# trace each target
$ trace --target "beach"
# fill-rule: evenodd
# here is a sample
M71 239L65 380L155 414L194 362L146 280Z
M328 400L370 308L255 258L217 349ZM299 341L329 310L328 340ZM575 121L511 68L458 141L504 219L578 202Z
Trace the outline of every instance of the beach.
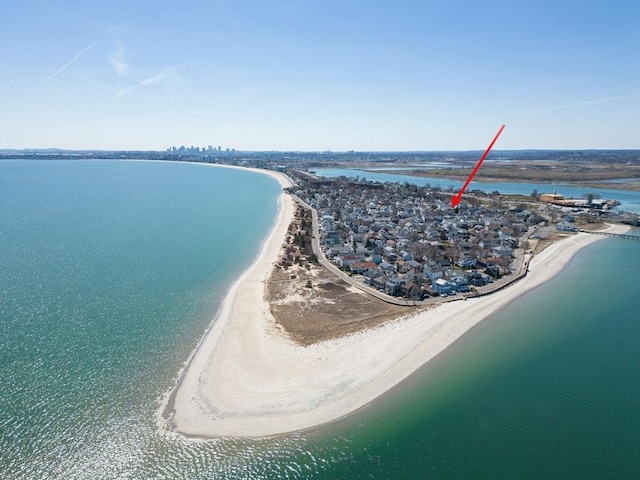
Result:
M266 437L309 428L340 418L364 406L397 384L441 352L474 326L517 298L556 275L582 247L606 237L581 233L566 238L550 246L531 260L527 277L489 296L446 303L425 311L414 313L369 330L306 346L297 345L278 327L264 298L264 284L276 261L294 210L293 199L282 193L277 221L253 265L232 285L214 322L189 361L176 387L161 407L165 428L188 437ZM287 187L287 176L267 171ZM621 233L627 228L614 226L609 231Z

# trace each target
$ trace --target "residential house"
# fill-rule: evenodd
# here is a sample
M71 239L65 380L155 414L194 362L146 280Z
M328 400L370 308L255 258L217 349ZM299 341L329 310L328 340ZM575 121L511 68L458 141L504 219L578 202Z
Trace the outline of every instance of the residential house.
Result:
M571 224L572 223L564 222L564 221L556 224L556 230L560 231L571 232L576 232L578 231L577 227Z
M422 264L414 260L410 260L405 264L409 267L409 271L415 274L419 274L418 273L422 274L424 270L424 268Z
M394 273L395 273L395 266L389 263L383 261L378 267L381 272L386 275L390 275Z
M374 286L376 286L376 280L381 280L383 276L384 276L382 272L378 270L368 270L363 273L364 281L367 285ZM384 285L384 281L382 281L382 285Z
M439 279L434 280L432 284L432 288L440 295L447 295L453 292L453 288L451 284L446 280L442 278L437 278Z
M377 264L374 262L361 261L352 263L349 267L352 273L357 274L362 274L369 270L374 270L377 268Z
M410 280L404 285L403 290L403 296L413 300L423 300L425 296L425 293L418 281L414 280Z
M408 281L408 278L396 276L389 279L385 284L385 292L389 295L394 296L398 296L402 295L404 287Z

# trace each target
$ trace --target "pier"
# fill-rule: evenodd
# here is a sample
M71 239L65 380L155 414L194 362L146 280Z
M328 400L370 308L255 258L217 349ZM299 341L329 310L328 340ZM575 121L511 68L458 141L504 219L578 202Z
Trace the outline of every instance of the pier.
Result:
M579 231L583 233L585 233L605 236L621 238L636 240L640 240L640 236L627 234L620 234L612 233L601 231L594 231L590 230L580 229Z

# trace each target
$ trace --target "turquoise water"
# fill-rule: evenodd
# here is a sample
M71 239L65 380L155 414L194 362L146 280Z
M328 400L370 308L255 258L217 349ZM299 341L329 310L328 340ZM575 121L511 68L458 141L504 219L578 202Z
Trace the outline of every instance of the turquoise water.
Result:
M640 306L637 294L640 277L640 241L607 239L586 248L558 277L526 295L472 331L435 360L379 400L345 419L305 432L262 440L223 439L210 442L187 441L160 433L154 424L158 405L216 311L229 283L253 260L276 215L279 186L272 178L246 171L177 164L130 162L0 162L0 399L4 408L0 421L0 478L41 479L428 478L441 479L474 478L640 478Z
M505 194L511 194L530 195L535 189L540 193L549 193L556 192L563 195L567 198L580 198L589 193L598 194L601 198L619 200L620 206L615 209L636 213L640 213L640 192L611 189L597 189L578 187L560 183L548 184L533 183L487 182L478 182L474 181L468 186L468 190L480 190L489 193L495 191ZM402 183L407 182L423 186L427 185L457 191L463 186L464 182L440 178L418 177L407 175L376 172L351 169L325 168L319 168L314 170L319 175L330 177L344 176L365 178L370 181L387 182L397 182Z
M609 239L586 248L561 275L511 305L464 337L431 365L425 367L399 388L384 397L371 410L346 421L341 431L345 439L370 439L364 450L358 441L353 457L333 470L339 478L398 478L476 479L480 478L557 479L625 479L640 478L640 300L637 295L637 282L640 278L640 242ZM374 415L378 421L367 423L366 418ZM363 464L377 466L362 469Z

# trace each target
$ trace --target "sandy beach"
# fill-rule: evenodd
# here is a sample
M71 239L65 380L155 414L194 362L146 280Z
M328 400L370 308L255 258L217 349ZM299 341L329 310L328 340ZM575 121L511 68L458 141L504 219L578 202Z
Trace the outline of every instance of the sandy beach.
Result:
M366 331L304 347L292 342L277 326L264 299L264 284L276 260L294 210L293 200L283 193L280 198L278 219L255 262L232 286L217 317L190 361L175 391L170 394L161 408L166 428L186 436L214 438L231 436L264 437L305 429L340 418L367 404L391 388L445 349L475 325L528 291L543 283L561 271L580 248L606 237L579 233L553 244L531 260L528 276L513 285L489 296L442 304L432 309L413 314ZM267 171L284 186L289 186L287 176ZM623 233L627 227L613 226L609 231Z

